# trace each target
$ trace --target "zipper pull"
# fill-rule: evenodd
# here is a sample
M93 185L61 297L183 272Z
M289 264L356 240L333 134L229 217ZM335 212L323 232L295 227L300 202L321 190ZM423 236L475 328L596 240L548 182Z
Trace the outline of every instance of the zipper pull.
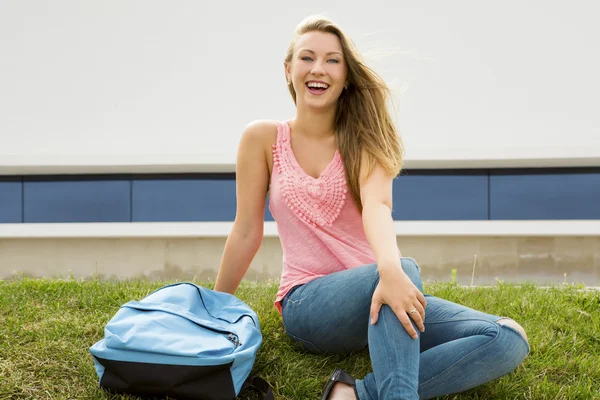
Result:
M231 333L230 332L227 336L228 341L229 340L237 347L241 346L241 344L238 339L237 336Z

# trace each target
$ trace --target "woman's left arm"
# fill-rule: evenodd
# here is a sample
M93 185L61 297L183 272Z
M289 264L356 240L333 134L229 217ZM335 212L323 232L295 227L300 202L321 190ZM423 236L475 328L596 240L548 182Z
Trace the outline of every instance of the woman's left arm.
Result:
M392 215L392 187L394 177L388 175L381 165L376 164L368 175L366 169L366 162L363 162L360 177L360 194L363 207L362 216L365 233L374 254L376 260L380 281L374 293L371 308L372 324L376 323L378 318L379 310L384 303L390 306L411 337L416 338L417 334L410 321L412 318L420 332L424 331L424 312L426 301L423 295L410 280L402 269ZM411 309L416 309L419 313L410 313Z
M363 162L363 171L361 171L360 190L361 201L363 206L362 217L365 233L370 244L373 252L380 272L389 269L398 269L402 270L392 214L392 195L393 177L389 176L379 164L376 164L370 174L367 177L365 169L365 162Z

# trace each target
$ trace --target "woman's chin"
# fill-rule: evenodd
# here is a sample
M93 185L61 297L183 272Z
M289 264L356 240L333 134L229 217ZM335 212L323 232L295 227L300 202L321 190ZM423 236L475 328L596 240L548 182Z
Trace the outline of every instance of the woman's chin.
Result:
M307 94L304 99L303 103L306 107L311 109L324 111L333 108L335 108L337 104L337 100L333 102L330 97L317 97Z

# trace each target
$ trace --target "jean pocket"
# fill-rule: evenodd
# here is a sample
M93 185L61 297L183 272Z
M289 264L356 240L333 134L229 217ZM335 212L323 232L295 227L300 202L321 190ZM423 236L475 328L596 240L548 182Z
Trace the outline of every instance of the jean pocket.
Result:
M303 339L291 334L287 331L286 332L286 333L291 340L296 343L300 344L301 347L306 351L315 354L323 354L324 352L311 342L307 340Z

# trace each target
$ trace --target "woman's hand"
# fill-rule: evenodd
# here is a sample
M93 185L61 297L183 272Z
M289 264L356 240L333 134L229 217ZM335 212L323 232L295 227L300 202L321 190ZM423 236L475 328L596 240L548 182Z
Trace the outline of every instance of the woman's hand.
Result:
M371 316L371 325L377 322L380 309L383 304L387 304L392 310L398 318L410 336L416 339L418 335L411 323L410 318L414 321L420 332L424 332L424 325L426 301L423 295L404 272L401 268L388 268L383 274L380 272L380 280L373 294L370 312Z

